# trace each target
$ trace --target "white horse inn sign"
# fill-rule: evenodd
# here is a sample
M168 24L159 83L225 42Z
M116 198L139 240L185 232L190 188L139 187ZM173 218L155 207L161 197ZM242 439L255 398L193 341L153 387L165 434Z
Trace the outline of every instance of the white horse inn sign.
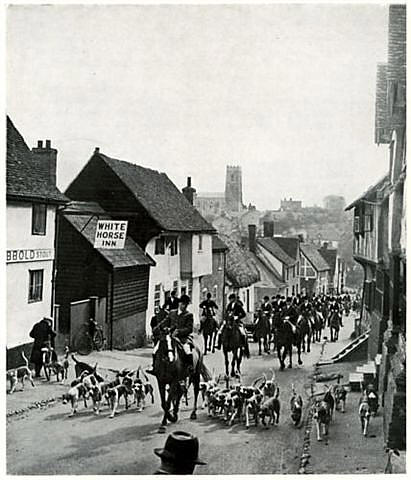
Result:
M127 231L128 221L99 220L97 223L94 246L96 248L123 249L124 247Z
M19 249L17 250L7 250L6 255L6 263L11 263L28 262L37 261L54 260L54 249Z

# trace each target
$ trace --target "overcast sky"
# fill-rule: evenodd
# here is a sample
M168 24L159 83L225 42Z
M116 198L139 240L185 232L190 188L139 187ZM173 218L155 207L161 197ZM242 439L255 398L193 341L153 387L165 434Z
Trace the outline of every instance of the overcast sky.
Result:
M8 73L7 112L31 148L38 139L50 139L58 151L58 185L63 191L87 162L96 146L105 154L166 172L180 189L190 175L197 191L224 191L225 165L241 165L243 173L243 200L262 209L277 208L282 197L301 199L305 205L320 204L326 194L340 194L350 201L383 175L388 166L387 147L373 145L376 64L387 59L387 33L388 7L376 5L334 5L96 6L13 6L8 8Z

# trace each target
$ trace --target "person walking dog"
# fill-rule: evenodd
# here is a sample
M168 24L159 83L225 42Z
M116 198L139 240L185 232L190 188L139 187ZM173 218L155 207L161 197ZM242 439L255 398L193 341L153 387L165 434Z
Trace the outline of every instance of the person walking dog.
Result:
M41 367L42 369L43 363L42 348L46 346L48 341L54 349L54 340L56 336L56 332L52 328L53 323L53 319L50 317L44 317L42 320L34 325L30 333L30 337L34 339L34 343L32 349L30 360L30 362L34 364L35 368L35 377L40 377Z

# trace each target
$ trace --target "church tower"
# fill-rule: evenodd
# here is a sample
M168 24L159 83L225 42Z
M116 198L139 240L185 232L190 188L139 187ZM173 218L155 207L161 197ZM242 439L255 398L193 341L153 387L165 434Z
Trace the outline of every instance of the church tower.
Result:
M225 198L226 207L227 211L239 212L243 209L242 196L242 178L241 167L237 166L227 166L226 173Z

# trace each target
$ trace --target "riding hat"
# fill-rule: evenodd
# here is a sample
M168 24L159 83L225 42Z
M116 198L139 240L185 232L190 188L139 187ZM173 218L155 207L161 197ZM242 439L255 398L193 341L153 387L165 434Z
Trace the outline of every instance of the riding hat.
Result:
M185 294L181 295L181 296L179 300L179 303L183 303L187 305L190 304L190 300L191 301L189 296Z
M154 453L161 458L167 461L178 464L194 464L205 465L207 463L198 458L199 446L198 438L189 433L181 431L177 431L170 434L167 439L164 448L155 448Z
M43 320L53 323L53 321L54 321L52 317L46 316L45 317L44 315Z

